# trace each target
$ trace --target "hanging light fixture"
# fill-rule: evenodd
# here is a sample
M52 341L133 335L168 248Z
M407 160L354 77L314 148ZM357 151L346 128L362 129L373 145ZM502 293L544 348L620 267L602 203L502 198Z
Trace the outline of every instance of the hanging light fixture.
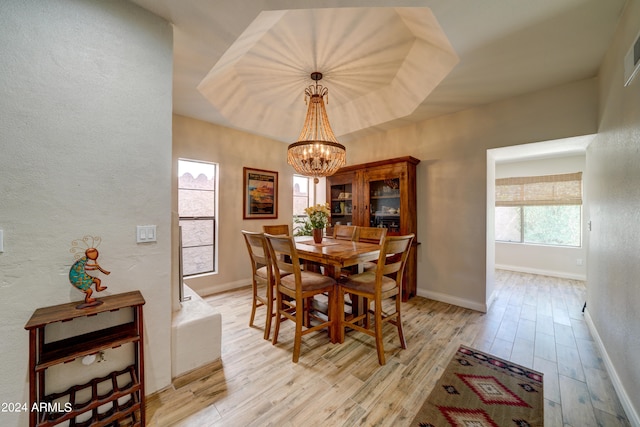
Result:
M317 83L322 79L322 72L313 72L310 77L316 82L305 89L305 102L309 98L308 110L303 127L297 142L290 144L288 148L288 163L299 173L306 176L314 177L314 182L318 183L318 178L332 175L346 163L346 148L338 142L330 126L324 103L324 97L328 95L328 89Z

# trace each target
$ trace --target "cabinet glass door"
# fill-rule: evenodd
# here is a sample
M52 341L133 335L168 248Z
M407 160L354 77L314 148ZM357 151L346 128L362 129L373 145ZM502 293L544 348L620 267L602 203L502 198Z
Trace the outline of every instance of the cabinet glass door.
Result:
M352 182L347 182L349 183L331 185L330 190L330 202L331 215L330 222L332 227L337 224L348 225L352 225L353 221L353 193Z
M369 211L369 225L372 227L380 227L387 228L387 235L399 235L401 229L400 204L401 200L400 193L400 178L390 178L392 179L373 180L368 182L370 210Z

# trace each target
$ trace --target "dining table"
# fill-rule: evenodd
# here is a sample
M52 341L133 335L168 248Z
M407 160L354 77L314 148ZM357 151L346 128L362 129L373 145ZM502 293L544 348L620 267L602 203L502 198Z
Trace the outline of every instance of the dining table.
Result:
M360 272L364 262L377 260L381 248L379 244L335 239L325 236L320 243L315 243L311 236L296 236L295 240L296 248L299 258L306 262L320 264L324 267L325 273L339 281L342 271L348 267L357 266ZM344 311L344 307L338 307L337 286L329 300L329 307L332 319L329 335L332 343L338 342L340 324L337 314L339 309ZM352 310L357 311L361 305L357 301L353 301Z

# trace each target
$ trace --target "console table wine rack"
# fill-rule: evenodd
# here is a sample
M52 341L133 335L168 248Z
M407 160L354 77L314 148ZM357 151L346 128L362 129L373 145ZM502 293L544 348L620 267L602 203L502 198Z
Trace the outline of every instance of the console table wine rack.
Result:
M103 302L100 306L81 309L76 308L79 302L40 308L35 311L25 327L29 332L29 389L30 409L36 406L46 410L30 411L30 427L47 427L66 422L74 426L99 426L118 425L125 420L127 425L145 426L143 310L144 300L139 290L125 293L98 298ZM74 385L59 393L46 394L45 373L47 368L130 343L134 346L134 356L131 365L102 377L95 378L83 384ZM51 342L45 342L45 327L56 322L65 322L84 317L96 315L130 308L133 312L133 321ZM127 381L121 384L122 377ZM97 391L106 389L110 391Z

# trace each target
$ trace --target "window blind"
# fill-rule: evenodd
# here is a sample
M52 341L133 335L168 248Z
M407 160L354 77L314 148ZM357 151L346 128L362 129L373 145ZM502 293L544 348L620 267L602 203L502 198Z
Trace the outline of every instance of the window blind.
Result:
M521 206L566 205L582 205L582 172L574 173L542 176L520 177L516 177L496 179L496 186L495 190L496 198L496 206Z

